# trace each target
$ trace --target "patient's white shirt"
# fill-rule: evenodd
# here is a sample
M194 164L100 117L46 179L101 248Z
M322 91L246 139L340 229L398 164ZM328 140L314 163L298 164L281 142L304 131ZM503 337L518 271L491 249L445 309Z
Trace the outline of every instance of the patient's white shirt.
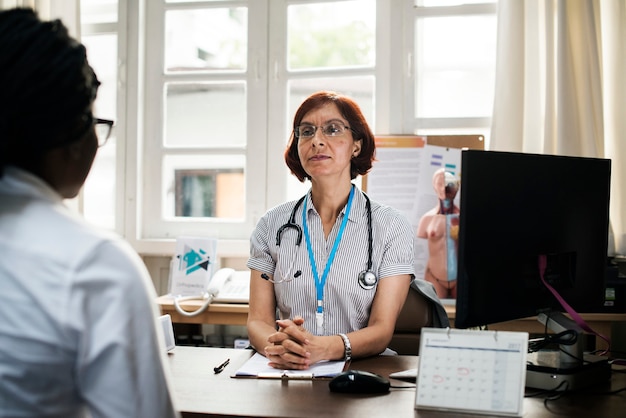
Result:
M121 239L111 234L97 230L64 205L60 196L38 177L13 167L6 167L0 182L0 415L15 417L167 417L176 416L170 392L162 332L157 325L158 309L155 302L156 292L148 274L138 255Z

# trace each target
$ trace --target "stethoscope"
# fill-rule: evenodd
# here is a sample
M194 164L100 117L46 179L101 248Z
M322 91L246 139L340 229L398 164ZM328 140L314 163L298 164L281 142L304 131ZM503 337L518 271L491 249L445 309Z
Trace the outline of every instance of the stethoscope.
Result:
M358 278L358 282L361 287L366 290L373 289L378 280L375 274L372 270L373 238L372 217L371 204L370 200L366 193L362 192L363 195L366 199L366 204L368 219L368 262L366 270L359 273ZM302 241L303 233L302 227L295 222L295 218L297 210L302 204L307 195L306 195L299 199L292 210L288 221L277 230L276 239L276 245L280 247L283 232L288 229L294 229L297 233L296 246L300 245Z

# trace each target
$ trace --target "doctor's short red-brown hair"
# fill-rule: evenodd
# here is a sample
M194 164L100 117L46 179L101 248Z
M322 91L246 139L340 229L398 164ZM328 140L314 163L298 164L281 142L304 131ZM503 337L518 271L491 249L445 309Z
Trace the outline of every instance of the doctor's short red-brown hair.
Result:
M375 145L374 136L357 103L349 97L330 91L320 91L309 96L299 107L294 117L290 139L284 154L286 163L293 175L303 182L311 177L305 171L301 164L298 153L298 140L294 133L296 128L301 122L305 115L311 111L331 103L335 105L341 114L347 121L355 141L361 140L361 147L359 155L353 158L351 162L351 179L355 179L359 175L364 175L370 170L375 159Z

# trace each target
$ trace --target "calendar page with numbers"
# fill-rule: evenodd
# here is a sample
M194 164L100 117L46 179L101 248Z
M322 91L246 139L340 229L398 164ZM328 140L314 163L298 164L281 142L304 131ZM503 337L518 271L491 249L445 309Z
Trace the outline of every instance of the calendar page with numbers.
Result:
M418 373L416 388L415 408L509 416L522 416L526 369L526 362L528 342L528 333L522 332L485 331L431 328L423 328L421 332Z

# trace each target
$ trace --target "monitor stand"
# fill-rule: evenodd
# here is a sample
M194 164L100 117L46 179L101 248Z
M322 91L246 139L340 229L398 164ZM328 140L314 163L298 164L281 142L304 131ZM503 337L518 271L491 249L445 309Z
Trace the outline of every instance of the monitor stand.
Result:
M555 333L571 330L577 331L577 339L574 345L560 345L560 350L540 351L528 354L527 359L526 387L539 389L564 391L573 390L606 382L611 378L611 367L608 361L608 357L588 354L584 354L584 345L585 335L583 330L572 320L559 312L552 312L549 316L543 313L538 315L538 320Z

